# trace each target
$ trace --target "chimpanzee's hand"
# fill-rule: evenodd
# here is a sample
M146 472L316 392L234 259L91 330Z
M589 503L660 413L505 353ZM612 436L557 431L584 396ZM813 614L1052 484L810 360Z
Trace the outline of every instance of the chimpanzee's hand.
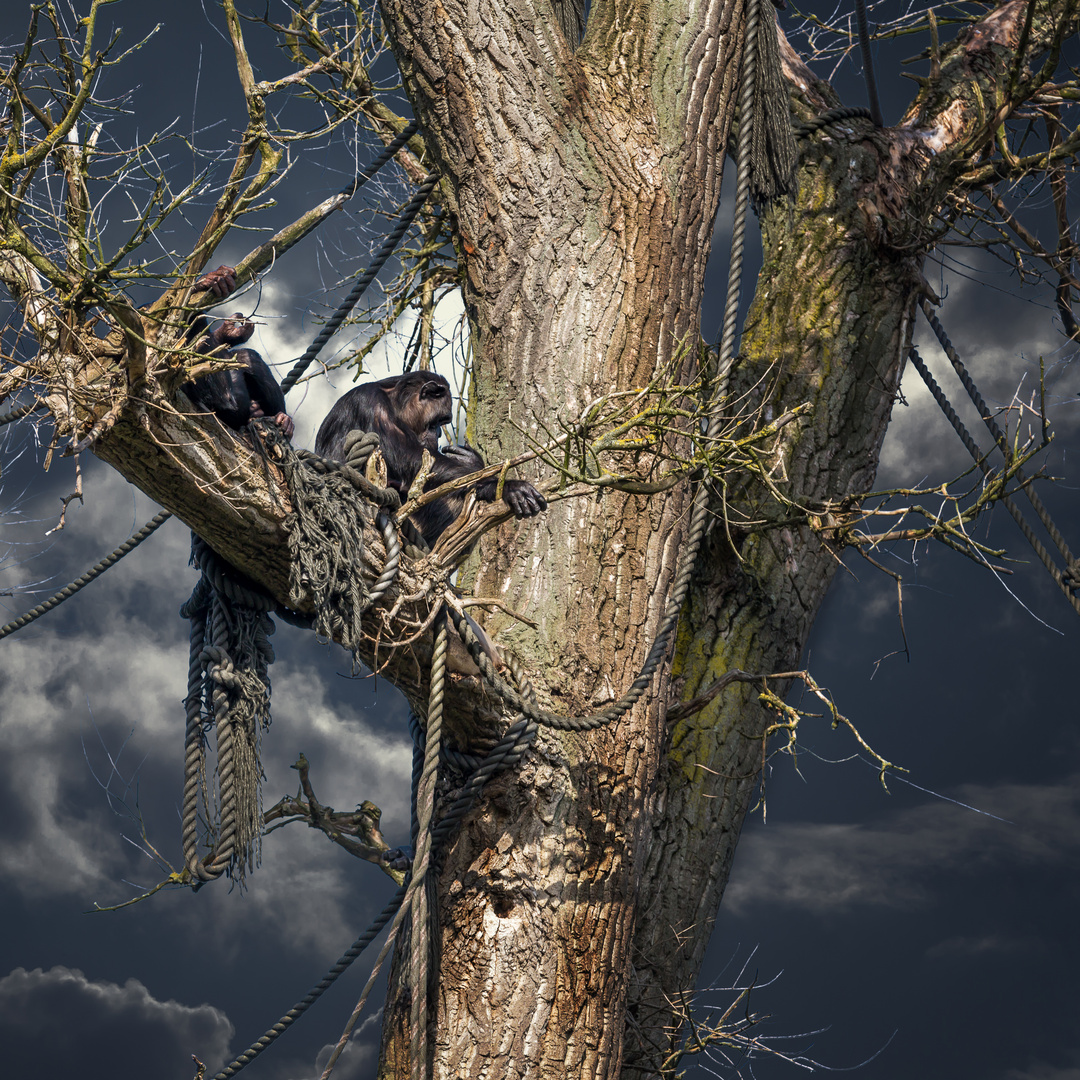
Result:
M233 347L242 344L250 339L254 332L255 328L254 324L238 311L232 318L224 321L210 334L213 345L217 346L226 345Z
M199 278L192 287L194 291L209 291L219 299L223 299L230 295L236 288L236 273L233 267L223 265Z
M543 495L529 482L518 480L509 480L504 484L503 493L503 499L510 507L518 518L534 516L547 508L547 502Z
M291 439L294 433L294 422L291 416L284 412L278 412L273 418L276 424L280 427L286 438ZM262 405L258 400L251 400L250 418L254 420L264 418L266 414Z

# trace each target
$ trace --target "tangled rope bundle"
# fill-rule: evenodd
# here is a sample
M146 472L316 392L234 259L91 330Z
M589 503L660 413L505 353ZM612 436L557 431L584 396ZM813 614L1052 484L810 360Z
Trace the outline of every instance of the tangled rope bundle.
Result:
M260 781L263 774L258 751L262 733L270 725L270 691L269 668L275 657L268 638L275 630L269 613L277 604L270 596L242 581L202 539L192 534L192 562L200 568L201 576L180 614L191 621L188 691L186 698L185 778L182 808L182 841L185 866L197 886L227 873L240 882L259 863L263 828ZM217 731L217 809L216 822L206 777L207 727ZM210 847L209 855L199 856L200 801Z

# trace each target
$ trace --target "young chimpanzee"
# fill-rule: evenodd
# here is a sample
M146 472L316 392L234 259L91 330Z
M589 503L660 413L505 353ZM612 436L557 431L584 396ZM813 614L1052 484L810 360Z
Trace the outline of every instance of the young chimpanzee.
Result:
M232 319L224 321L212 331L206 332L209 321L202 315L192 321L187 338L196 352L203 354L214 352L244 366L216 371L202 376L183 386L182 390L198 407L216 414L223 423L235 430L243 430L251 419L272 416L290 439L294 430L293 419L287 414L284 397L277 380L261 356L255 350L238 348L253 335L254 325L237 312ZM194 291L209 291L222 300L235 289L235 271L230 267L222 266L198 279L193 286Z
M486 463L470 446L449 446L440 452L438 445L441 428L452 420L452 395L446 378L430 372L412 372L355 387L338 400L320 426L314 450L321 456L344 461L344 440L351 429L378 433L390 483L404 498L421 467L425 448L435 461L425 485L425 492L483 468ZM444 529L460 515L468 489L464 488L421 508L412 518L430 546ZM503 499L518 517L534 516L548 507L544 496L526 480L507 480L503 487ZM494 502L499 478L491 477L477 483L474 489L479 499Z

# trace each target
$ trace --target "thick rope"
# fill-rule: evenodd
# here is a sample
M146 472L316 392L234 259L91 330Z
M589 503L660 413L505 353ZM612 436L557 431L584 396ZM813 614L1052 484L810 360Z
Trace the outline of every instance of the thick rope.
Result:
M19 630L43 615L79 591L112 566L145 540L172 516L169 511L161 511L152 519L104 559L97 563L87 572L42 603L12 622L0 627L0 640Z
M829 110L807 121L794 125L794 131L796 138L806 138L817 131L850 119L863 118L872 119L872 114L869 109L862 107L837 107Z
M421 831L417 816L417 805L428 800L417 797L424 771L435 772L432 762L438 760L438 754L428 755L427 736L415 713L410 713L410 732L413 738L412 829L413 844L418 853L414 861L414 870L385 942L362 993L319 1080L328 1080L335 1064L346 1046L367 1000L375 980L407 912L412 914L414 928L419 920L414 905L422 890L430 889L429 873L432 866L438 867L445 852L443 844L454 832L486 780L499 768L510 767L520 759L536 734L535 724L528 724L523 736L520 724L511 728L489 757L494 763L486 770L482 780L470 779L470 795L458 798L436 828L430 832L430 858L419 850ZM442 691L433 689L430 699L428 730L441 744L441 717L433 725L431 715L433 706L441 713ZM512 657L503 657L518 679L523 693L532 692ZM426 1051L410 1043L411 1062L426 1061ZM433 660L433 687L439 682L434 673L446 664ZM416 1034L427 1021L422 1019L412 1023L411 1032ZM437 920L431 920L432 933L437 932ZM416 998L416 983L412 982L414 1003ZM226 1073L222 1073L214 1080L225 1080ZM426 962L430 964L431 954L429 948ZM426 902L432 903L430 891Z
M1002 453L1008 461L1010 454L1005 435L994 419L990 410L962 361L928 300L924 297L921 301L921 307L939 342L964 387ZM1080 568L1065 539L1054 522L1038 494L1021 469L1016 471L1016 475L1028 500L1064 559L1074 587L1080 586Z
M405 917L409 909L411 889L405 895L395 914L383 947L377 957L367 981L334 1050L319 1080L328 1080L337 1061L347 1045L357 1021L362 1013L375 982L404 922Z
M5 414L0 415L0 426L8 424L23 418L42 407L42 402L37 401L32 403L18 407Z
M185 865L197 887L228 872L239 880L258 862L262 827L260 781L262 773L258 750L261 732L269 725L269 668L274 656L268 638L274 627L267 613L276 604L267 594L247 588L199 537L192 535L192 556L202 574L180 614L191 621L185 740L185 776L182 809L182 843ZM201 859L198 853L198 812L200 792L209 818L210 808L206 785L206 755L204 729L207 723L215 725L217 740L217 787L220 801L219 818L210 852Z
M756 85L757 43L760 18L760 0L751 0L747 20L740 102L740 126L737 145L737 181L725 306L722 326L717 373L713 389L714 401L722 400L727 392L728 379L733 358L741 291L747 212L750 195L754 133L754 125L746 120L752 116L754 94ZM714 438L719 430L719 412L714 409L710 419L708 438Z
M302 357L298 359L281 384L284 394L292 388L336 331L377 275L398 245L421 208L427 200L439 179L438 174L433 172L428 175L400 215L396 226L383 243L370 266L358 279L351 291L313 341Z
M198 807L201 782L205 776L205 742L203 734L203 711L204 685L201 658L205 641L206 621L204 614L210 600L211 587L207 578L201 575L191 596L179 613L190 620L188 689L185 699L186 724L185 729L184 776L181 816L182 848L185 867L200 880L208 880L212 875L203 876L198 851Z
M410 983L412 996L410 1052L413 1076L417 1075L418 1063L423 1063L422 1076L426 1067L426 1042L430 949L430 943L437 931L432 884L428 876L432 851L430 823L434 814L435 787L441 742L441 721L447 639L444 614L437 625L426 733L415 713L410 711L409 724L413 742L413 763L411 793L411 835L415 854L407 891L367 982L319 1080L328 1080L337 1061L344 1050L366 1003L376 978L406 917L411 920ZM422 809L422 824L418 816L418 808ZM424 1032L418 1042L416 1032Z
M876 127L883 128L884 124L877 90L865 0L855 0L856 19L863 63L864 77L866 82L871 116Z
M744 62L753 68L752 99L750 103L753 119L751 134L751 182L753 202L756 208L794 189L797 151L790 118L789 94L783 74L775 17L761 17L759 7L754 31L756 40L750 38L750 20L755 14L748 13ZM744 66L743 98L739 109L746 107L747 74Z
M930 391L942 412L947 418L972 458L985 476L989 477L992 471L975 442L915 348L910 347L909 357ZM1001 500L1038 557L1076 611L1080 614L1080 598L1072 592L1050 555L1029 526L1013 499L1004 495Z
M432 824L434 819L437 775L440 753L448 639L448 625L444 609L436 623L425 740L424 762L416 794L417 837L413 869L413 885L410 911L411 925L410 961L411 1015L410 1059L412 1080L422 1080L427 1074L427 1039L429 992L429 961L437 929L437 910L431 902L427 878L432 851Z
M373 485L363 474L364 466L379 441L377 434L353 431L346 440L346 463L331 462L308 451L296 450L272 428L263 434L284 474L289 489L292 511L286 523L289 538L290 572L289 589L292 603L309 593L316 608L312 626L321 638L338 641L356 657L364 636L363 615L388 591L400 570L401 544L392 516L381 511L375 520L384 540L385 558L378 578L369 589L360 570L369 561L364 549L365 508L358 496L388 510L399 506L398 492Z
M537 721L522 715L505 733L497 745L484 757L479 765L471 774L432 832L432 843L440 859L443 853L445 844L472 807L487 782L496 774L517 764L535 739L537 731ZM521 694L528 702L534 712L539 711L534 689L513 656L505 653L503 658L510 668ZM449 613L453 621L453 608L448 608Z
M419 129L419 121L413 118L403 129L383 150L378 156L356 175L354 180L339 191L340 196L351 197L395 157L398 152Z

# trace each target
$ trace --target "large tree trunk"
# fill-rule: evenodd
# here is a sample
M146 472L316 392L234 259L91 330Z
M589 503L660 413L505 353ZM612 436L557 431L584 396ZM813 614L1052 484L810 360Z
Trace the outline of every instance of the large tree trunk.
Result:
M689 21L677 26L647 4L594 5L583 45L574 55L544 7L512 0L490 21L468 4L446 3L433 20L429 6L389 0L384 7L407 86L443 169L460 238L466 301L472 321L475 373L470 419L492 460L522 452L557 415L572 419L603 394L646 385L667 368L686 374L693 369L702 288L737 65L739 4L690 5ZM435 1076L614 1076L619 1071L625 996L651 797L659 764L665 679L657 691L613 726L588 735L543 731L523 767L492 784L448 853L440 882L441 948ZM486 538L469 569L469 584L479 596L496 596L537 623L536 631L490 617L486 628L522 660L544 706L575 716L616 698L633 680L657 631L685 531L686 492L677 488L659 499L613 493L555 504L545 516ZM404 1060L407 1025L390 1022L385 1063ZM400 984L389 1007L407 1013ZM641 54L648 41L665 65Z
M1013 0L942 51L939 72L898 127L883 132L860 120L804 140L797 199L765 214L765 263L729 390L747 405L747 427L808 404L763 454L790 507L748 474L713 492L714 525L701 554L669 671L656 677L652 692L615 724L584 735L544 729L521 766L495 779L446 852L438 884L441 933L432 1044L436 1078L647 1076L679 1044L680 1002L694 985L760 764L767 721L753 688L738 683L668 723L671 706L693 700L733 668L765 674L794 666L833 571L837 502L870 486L906 350L935 212L1009 110L1029 91L1011 75L1025 4ZM384 0L384 18L453 215L475 354L469 421L492 461L520 453L609 393L696 375L700 303L741 52L742 1L593 3L583 44L574 50L559 25L577 26L577 0L480 6L459 1ZM651 498L596 487L589 496L555 501L547 515L485 534L465 570L464 589L528 615L536 629L501 613L487 617L486 630L519 658L543 705L568 716L593 711L630 686L657 632L686 530L690 494L679 485ZM130 337L88 363L94 330L80 344L59 316L39 330L50 385L79 386L50 400L60 432L80 430L119 401L118 419L94 450L198 531L223 555L282 600L309 611L311 598L288 594L287 495L274 469L242 446L216 443L212 423L166 409L179 376L153 348L157 328L128 310ZM447 690L448 736L464 748L490 740L510 719L474 675L454 675ZM37 272L61 289L65 275L38 257L34 273L17 235L0 264L0 277L34 315ZM421 712L426 700L430 638L378 661ZM383 1075L408 1074L407 993L395 976L386 1015ZM800 112L807 116L836 104L788 49L785 68ZM380 611L423 621L430 596L397 613L399 596L424 593L408 559L404 576ZM1037 13L1026 33L1032 55L1051 45L1065 0ZM689 427L665 446L686 451Z
M699 561L691 601L683 615L673 670L682 701L692 700L732 669L763 673L794 669L838 562L846 497L871 490L882 442L911 341L916 302L931 293L920 268L939 225L938 211L988 135L987 118L977 95L999 93L1012 68L1025 5L1013 2L961 34L942 62L940 82L925 89L896 128L875 132L868 120L854 120L802 141L795 207L775 206L763 217L763 263L734 375L736 393L762 388L775 416L806 402L812 407L798 425L785 429L771 461L789 499L809 511L802 523L750 531L713 529L710 546ZM685 1038L686 994L695 985L763 760L765 728L776 718L757 702L759 687L736 682L692 714L671 725L658 780L635 935L625 1054L628 1078L646 1075ZM785 69L799 112L809 116L840 104L827 86L817 82L784 42ZM732 499L727 515L776 522L789 512L751 478ZM1062 25L1034 19L1031 48L1036 56L1052 42Z
M773 527L712 531L680 631L671 687L660 679L656 696L612 727L587 736L544 733L522 769L496 783L451 850L440 883L442 929L435 1076L613 1075L623 1052L632 1077L654 1068L680 1035L678 1003L695 982L760 763L767 716L750 688L737 685L665 731L665 700L691 698L732 668L764 673L794 667L837 562L820 538L830 522L780 525L786 510L749 477L729 498L734 509ZM571 417L604 392L645 384L667 365L688 360L678 347L697 326L704 253L719 176L715 156L733 73L734 34L724 32L738 5L718 15L694 8L689 24L642 57L648 12L594 6L581 49L571 57L558 33L528 6L510 4L494 27L449 4L434 24L407 2L385 3L402 71L449 180L462 245L477 367L471 420L499 457L519 452L553 411ZM979 79L987 89L1008 74L1024 5L1012 3L964 36L941 70L949 95L926 93L896 131L874 133L866 120L806 141L795 208L779 207L765 221L765 263L731 390L763 395L774 416L808 402L809 413L779 437L771 463L793 502L812 511L870 486L907 349L933 215L988 126L970 88ZM477 595L498 596L540 623L536 633L493 617L487 627L522 658L545 704L573 714L615 698L632 679L658 624L685 526L685 494L651 500L610 494L592 502L562 504L538 522L482 544L469 580ZM808 114L836 104L787 50L787 73ZM390 1002L385 1064L406 1058L401 997ZM689 47L704 26L713 48L692 60ZM1036 20L1032 33L1045 45L1053 31ZM934 158L947 144L958 156Z

